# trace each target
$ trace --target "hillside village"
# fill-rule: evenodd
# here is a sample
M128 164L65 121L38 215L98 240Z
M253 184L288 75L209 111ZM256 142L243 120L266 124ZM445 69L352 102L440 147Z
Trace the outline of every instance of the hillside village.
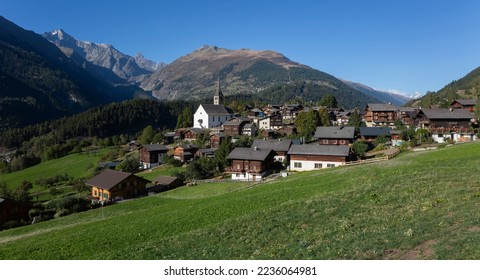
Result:
M163 143L137 144L135 140L129 143L130 151L138 151L139 161L135 169L147 171L173 161L179 166L199 161L203 158L213 159L221 157L218 151L223 147L225 165L221 171L218 166L209 165L207 174L201 174L200 178L211 178L221 173L224 180L260 182L273 174L281 174L285 177L289 172L317 170L355 163L369 162L367 158L396 155L400 150L423 143L438 144L473 141L477 140L476 130L478 123L474 113L477 100L454 100L449 108L417 108L397 107L391 104L368 104L365 108L350 110L320 106L304 106L300 104L267 105L259 108L246 107L242 116L224 105L224 95L219 80L211 104L200 104L193 115L193 126L165 133ZM192 179L172 176L160 176L152 180L147 180L132 173L114 169L118 163L103 163L104 171L84 182L89 189L89 198L95 205L157 193L172 189L183 185ZM2 198L2 223L15 219L28 220L32 215L28 213L32 205L24 202L16 204L13 200ZM303 115L317 116L317 120L313 119L314 131L298 131L298 121ZM320 120L320 114L327 114L328 120Z

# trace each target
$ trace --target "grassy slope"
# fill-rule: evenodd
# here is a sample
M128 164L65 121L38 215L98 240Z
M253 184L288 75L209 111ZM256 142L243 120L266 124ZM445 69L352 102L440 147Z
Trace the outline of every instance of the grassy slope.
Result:
M0 258L5 259L302 259L411 259L416 258L439 259L480 259L480 172L480 143L456 146L426 153L406 154L385 163L325 170L294 175L277 181L248 187L244 184L233 186L208 184L196 187L196 193L192 193L193 187L186 187L154 196L78 214L31 226L0 232ZM224 194L219 193L218 189L223 189Z
M49 193L40 186L35 184L35 181L40 178L46 178L58 175L62 175L66 173L73 178L80 178L90 176L93 169L96 164L100 159L100 157L106 153L107 149L103 149L96 153L81 153L73 154L57 159L42 163L26 169L11 173L0 175L0 182L6 183L9 189L14 189L21 184L21 182L25 180L33 183L32 193L41 192ZM41 197L44 198L48 198L48 194Z

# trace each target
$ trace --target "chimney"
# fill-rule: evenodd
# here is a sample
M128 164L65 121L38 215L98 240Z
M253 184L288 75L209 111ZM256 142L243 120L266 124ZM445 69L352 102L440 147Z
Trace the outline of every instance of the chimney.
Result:
M258 151L258 149L255 145L254 150L257 151Z

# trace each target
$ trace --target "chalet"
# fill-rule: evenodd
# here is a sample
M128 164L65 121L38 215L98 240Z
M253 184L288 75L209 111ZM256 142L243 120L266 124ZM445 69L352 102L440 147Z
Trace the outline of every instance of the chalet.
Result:
M176 140L175 135L176 137L175 132L166 132L164 135L164 142L167 144L175 143L173 142Z
M249 111L247 116L250 118L263 118L265 117L265 113L260 109L258 108L254 108Z
M267 173L273 164L274 153L272 149L246 148L235 148L226 158L231 161L230 167L227 168L226 171L232 174L232 180L239 180L258 181L262 179Z
M332 124L340 126L347 125L349 121L352 111L342 111L340 112L339 112L333 116L333 121L331 116L331 120Z
M390 137L392 145L393 146L401 146L403 143L402 135L402 131L398 130L392 130L394 129L390 130Z
M189 128L184 135L184 139L185 141L194 142L197 138L198 137L207 132L207 130L202 128Z
M191 161L195 158L194 157L198 150L198 146L191 144L187 145L181 145L175 146L173 150L174 152L173 154L174 158L184 163Z
M269 138L275 138L276 136L276 131L272 129L263 129L265 130L261 130L261 136L268 139Z
M198 108L194 114L194 128L209 128L216 127L220 126L228 120L234 117L233 111L223 105L223 95L222 91L220 87L220 82L218 82L217 90L214 96L214 104L200 104Z
M256 139L253 143L251 147L256 148L262 150L271 149L275 152L274 159L276 161L282 162L287 158L287 154L292 144L292 140L280 139L266 139L262 140Z
M85 184L91 188L91 194L92 198L102 201L116 200L130 198L146 194L146 184L151 182L147 180L130 173L106 169L101 173L87 181Z
M33 204L29 202L22 202L0 197L0 230L6 222L13 221L28 221L30 220L29 216L29 212Z
M456 99L458 100L453 100L451 104L450 105L451 108L458 109L466 109L470 111L470 112L474 112L476 104L477 104L477 100L464 100Z
M351 158L350 147L343 145L325 145L311 144L309 145L292 145L287 153L290 157L290 170L295 171L303 171L334 167L344 165Z
M184 185L184 181L179 178L175 177L165 176L160 176L155 179L154 180L154 186L149 187L148 186L147 191L149 194L162 192L165 191L173 189Z
M215 133L210 135L210 147L213 148L219 148L219 147L226 137L224 133L222 132L218 133Z
M416 117L419 110L420 109L414 108L412 108L404 107L399 109L399 117L403 125L408 126L412 126L416 125Z
M294 125L286 125L284 126L283 126L277 130L278 133L287 136L289 136L297 133L296 126Z
M378 137L383 136L389 139L391 138L390 131L393 129L389 127L360 127L359 130L359 135L361 140L372 143L376 141Z
M471 126L472 122L476 121L474 114L468 110L462 109L455 109L451 108L449 109L421 109L417 115L417 121L420 127L428 129L430 132L434 141L441 143L448 140L459 142L472 141L476 139L475 134Z
M224 132L226 136L235 136L242 135L243 130L244 126L250 123L250 119L242 118L233 118L224 123L223 126Z
M255 123L249 123L245 124L242 130L242 135L246 135L251 137L255 137L256 135L256 127Z
M142 168L147 169L155 167L163 163L163 158L167 153L169 149L165 145L157 144L152 144L150 145L144 145L139 148L140 164Z
M365 115L364 116L367 127L378 126L389 126L393 127L394 123L397 118L397 114L398 108L390 103L386 104L367 104L365 111Z
M206 148L202 149L198 149L198 150L195 155L195 158L205 157L214 158L216 150L219 150L216 148Z
M271 129L271 126L270 117L266 117L262 119L259 119L258 121L259 129L264 129L262 130Z
M281 113L283 120L288 121L293 121L299 113L303 110L303 106L299 104L284 104L281 108L280 106Z
M314 137L317 138L319 144L326 145L349 145L355 141L355 127L345 126L322 126L317 128Z

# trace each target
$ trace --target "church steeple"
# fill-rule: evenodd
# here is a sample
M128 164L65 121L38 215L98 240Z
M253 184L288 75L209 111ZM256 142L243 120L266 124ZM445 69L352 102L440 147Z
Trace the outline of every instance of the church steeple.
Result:
M220 83L220 79L218 77L218 83L216 92L214 96L214 100L213 101L214 105L224 105L224 97L222 92Z

